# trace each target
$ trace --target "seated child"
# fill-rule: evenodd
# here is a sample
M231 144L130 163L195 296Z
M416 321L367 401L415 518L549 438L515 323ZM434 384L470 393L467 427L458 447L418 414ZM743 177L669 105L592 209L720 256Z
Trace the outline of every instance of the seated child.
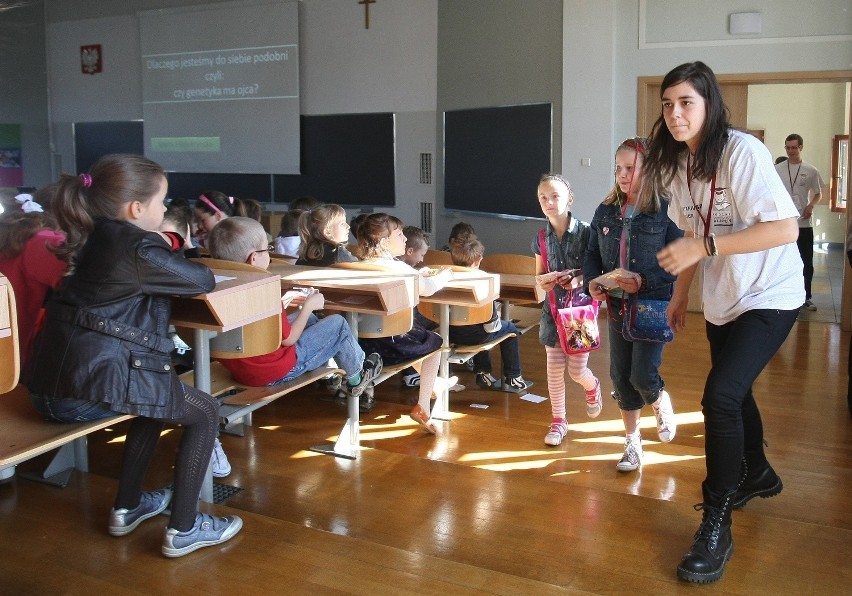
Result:
M280 230L274 241L275 249L276 253L293 257L298 255L301 242L299 234L299 219L303 211L299 210L292 210L285 213L282 217Z
M300 243L298 265L328 266L335 263L346 262L354 262L358 260L344 245L348 242L350 226L346 221L346 214L343 208L337 205L330 204L314 208L300 217L299 224Z
M406 238L406 252L397 259L413 267L415 267L422 262L429 247L428 237L423 230L415 226L405 226L402 231ZM411 366L400 373L403 386L416 389L420 383L420 374ZM439 325L424 316L416 309L414 315L415 323L428 330L434 331Z
M419 365L420 375L418 402L409 416L429 433L437 435L437 430L431 419L431 401L433 389L437 391L454 386L457 380L454 376L449 379L438 378L441 355L437 349L443 344L440 335L420 327L416 322L410 331L393 337L362 340L362 345L372 347L389 362L398 363L428 354ZM399 219L384 213L373 213L363 219L358 228L358 254L364 260L401 273L417 273L416 269L405 263L395 259L405 253L406 239L402 231L403 225ZM425 275L433 272L425 267L418 281L419 296L430 296L441 288L451 279L452 271L445 270L433 275Z
M469 237L476 238L475 230L471 224L464 222L459 222L452 227L448 239L448 243L441 248L442 251L449 252L454 241L458 239L465 239Z
M280 347L272 353L259 356L221 360L222 365L230 371L236 381L252 386L273 385L288 381L307 371L323 366L332 358L346 373L344 388L350 394L360 399L361 412L370 412L375 404L372 388L373 382L382 370L382 359L375 353L365 356L344 318L338 314L319 319L312 313L324 307L324 297L318 291L305 297L300 310L292 319L282 315L282 342ZM230 216L214 227L208 238L211 257L245 263L264 269L268 268L270 260L265 231L260 223L248 218Z
M514 323L500 319L496 305L494 305L491 319L483 324L456 326L450 326L449 337L451 342L460 345L475 345L489 342L511 333L517 334L499 343L501 353L503 370L503 382L492 376L492 364L489 351L485 350L476 353L472 358L477 385L484 389L502 390L515 393L525 392L534 384L525 380L521 374L518 331ZM484 245L474 236L468 236L454 240L451 245L451 253L454 265L478 268L484 255Z
M275 252L279 254L295 257L299 256L299 248L301 241L298 228L300 215L304 212L320 206L322 203L316 198L309 196L303 196L292 200L288 206L288 210L282 218L280 231L275 239Z
M424 231L418 227L414 226L405 226L402 231L406 238L406 252L397 259L402 261L413 267L415 267L422 262L429 247L428 237Z

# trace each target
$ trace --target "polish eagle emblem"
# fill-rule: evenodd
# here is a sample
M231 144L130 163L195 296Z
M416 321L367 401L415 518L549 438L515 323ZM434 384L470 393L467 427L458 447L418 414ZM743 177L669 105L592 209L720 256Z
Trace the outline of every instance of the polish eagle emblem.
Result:
M81 46L81 69L84 74L93 74L101 72L101 45L91 45L89 46Z

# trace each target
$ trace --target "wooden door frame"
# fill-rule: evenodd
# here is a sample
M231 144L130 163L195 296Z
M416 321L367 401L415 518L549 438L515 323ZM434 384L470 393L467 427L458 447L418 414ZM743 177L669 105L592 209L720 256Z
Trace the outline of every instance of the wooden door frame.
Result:
M839 71L806 71L771 73L750 73L720 74L716 75L720 83L737 83L750 85L771 84L820 83L824 82L835 83L845 83L852 82L852 70L843 70ZM650 88L655 85L660 86L664 76L643 76L638 78L637 97L637 131L649 130L654 123L645 121L646 109L651 102L659 102L659 97L651 96ZM845 331L852 329L852 270L847 264L844 268L842 286L841 317L841 329ZM852 176L847 183L847 196L852 196ZM852 122L852 100L848 99L847 111ZM847 171L852 171L852 152L850 152ZM847 209L847 230L849 227L851 209Z

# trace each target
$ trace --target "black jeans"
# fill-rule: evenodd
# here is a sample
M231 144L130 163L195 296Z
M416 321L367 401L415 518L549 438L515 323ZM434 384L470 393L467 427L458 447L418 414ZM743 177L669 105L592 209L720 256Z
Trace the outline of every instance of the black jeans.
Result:
M798 315L799 309L784 311L774 309L746 311L732 322L719 326L706 322L706 332L710 345L712 365L706 383L702 403L705 422L706 485L713 495L721 495L737 486L743 453L763 453L763 428L760 413L752 393L752 384L786 339Z
M814 251L813 249L814 237L813 228L799 228L799 232L797 240L797 245L803 264L804 283L806 295L806 300L812 299L812 281L814 273L813 258Z

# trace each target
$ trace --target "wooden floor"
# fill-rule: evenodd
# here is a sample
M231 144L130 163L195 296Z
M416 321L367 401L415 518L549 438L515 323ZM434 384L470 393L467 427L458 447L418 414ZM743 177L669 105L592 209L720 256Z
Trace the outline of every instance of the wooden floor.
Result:
M224 482L243 489L213 511L243 515L246 527L232 542L172 561L161 557L159 549L165 518L152 519L124 539L107 536L106 528L126 425L91 437L91 473L75 473L68 487L60 489L17 478L0 487L0 594L551 594L676 594L700 589L725 594L846 594L852 579L852 427L846 404L846 366L849 338L836 324L798 322L785 345L755 386L765 423L769 458L784 480L784 493L770 500L756 499L734 516L735 553L722 580L707 589L678 583L674 567L690 544L701 515L691 506L700 500L699 484L704 474L702 423L699 400L709 360L700 315L690 315L688 330L666 349L663 374L674 400L679 427L673 444L658 443L650 410L642 420L646 460L640 473L618 474L614 467L622 452L623 430L614 401L607 399L600 419L587 420L579 387L570 387L568 439L557 449L542 444L550 416L548 401L535 404L510 394L477 390L470 373L458 373L467 390L452 394L453 422L440 423L440 437L425 435L406 416L413 394L392 380L379 387L377 409L363 417L363 452L352 462L306 451L336 436L345 415L343 406L318 400L319 390L301 391L255 413L254 426L244 437L222 437L234 471ZM546 394L543 351L533 331L522 338L524 374L536 383L532 392ZM149 489L169 484L178 430L165 434L146 484ZM609 393L608 356L605 348L593 354L590 363Z

